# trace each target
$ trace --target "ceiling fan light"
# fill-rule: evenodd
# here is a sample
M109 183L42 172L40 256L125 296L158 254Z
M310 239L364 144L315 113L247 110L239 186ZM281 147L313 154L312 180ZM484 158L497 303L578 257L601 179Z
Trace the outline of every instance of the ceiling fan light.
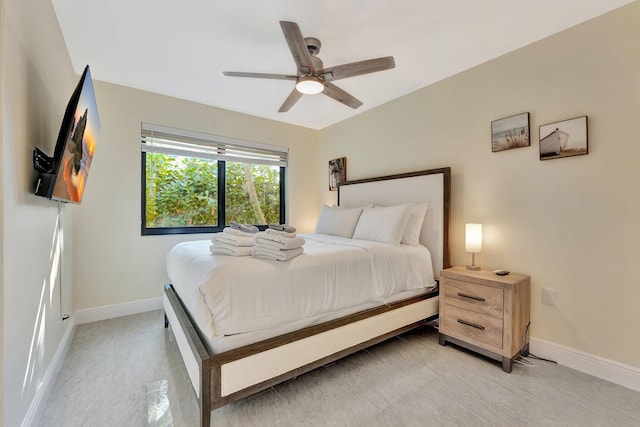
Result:
M300 93L307 94L316 94L321 93L324 89L324 85L318 77L314 76L301 76L296 84L296 88Z

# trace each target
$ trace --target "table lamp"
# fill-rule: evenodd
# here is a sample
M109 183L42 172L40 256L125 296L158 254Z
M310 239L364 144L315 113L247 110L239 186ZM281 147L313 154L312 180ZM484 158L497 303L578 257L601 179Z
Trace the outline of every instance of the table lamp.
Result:
M475 265L475 254L481 252L482 246L482 224L468 223L470 224L466 224L465 233L465 251L472 253L472 261L471 265L466 266L467 269L476 271L481 269L481 267Z

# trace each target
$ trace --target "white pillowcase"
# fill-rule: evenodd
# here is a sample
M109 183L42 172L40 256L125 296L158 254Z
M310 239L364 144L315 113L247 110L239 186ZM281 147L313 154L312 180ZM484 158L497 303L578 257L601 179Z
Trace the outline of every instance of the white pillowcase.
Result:
M362 212L362 208L353 208L333 207L324 205L321 212L315 229L315 233L320 234L326 234L339 236L343 237L352 238L355 229Z
M408 204L385 207L365 208L362 213L353 234L354 239L382 242L397 245L400 243L410 215L413 204Z
M427 202L414 205L410 212L409 219L406 226L400 243L416 246L420 245L419 240L425 217L428 206Z

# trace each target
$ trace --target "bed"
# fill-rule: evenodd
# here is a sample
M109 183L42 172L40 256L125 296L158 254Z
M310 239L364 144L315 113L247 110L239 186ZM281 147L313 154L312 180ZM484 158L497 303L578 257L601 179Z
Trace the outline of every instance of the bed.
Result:
M171 328L198 401L202 426L210 426L211 411L424 324L438 316L438 292L435 280L442 269L450 266L448 252L448 233L450 168L442 168L409 173L344 182L338 188L338 211L342 213L364 208L379 221L381 213L406 203L428 206L415 236L416 245L391 245L355 238L378 230L365 229L362 215L353 239L324 233L320 222L332 217L323 211L314 235L305 235L305 253L287 262L267 262L249 257L212 257L208 252L207 240L176 245L167 257L167 270L172 283L166 286L163 301L165 325ZM308 273L318 260L331 266L327 272ZM293 302L300 294L307 298L296 309ZM277 310L278 304L292 307L285 312ZM280 280L261 279L258 287L255 278L280 277ZM245 271L248 278L238 276L237 271Z

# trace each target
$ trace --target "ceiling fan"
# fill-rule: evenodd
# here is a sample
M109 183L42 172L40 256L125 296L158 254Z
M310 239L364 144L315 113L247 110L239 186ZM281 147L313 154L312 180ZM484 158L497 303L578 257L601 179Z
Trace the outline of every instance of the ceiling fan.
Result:
M304 38L297 23L285 21L280 21L280 25L297 67L297 75L293 75L224 71L225 76L294 80L296 81L296 86L281 106L278 112L286 112L305 94L313 94L322 93L354 109L361 106L362 102L331 82L346 78L394 68L395 62L392 56L384 57L324 68L322 61L316 56L320 50L321 44L318 39L311 37Z

